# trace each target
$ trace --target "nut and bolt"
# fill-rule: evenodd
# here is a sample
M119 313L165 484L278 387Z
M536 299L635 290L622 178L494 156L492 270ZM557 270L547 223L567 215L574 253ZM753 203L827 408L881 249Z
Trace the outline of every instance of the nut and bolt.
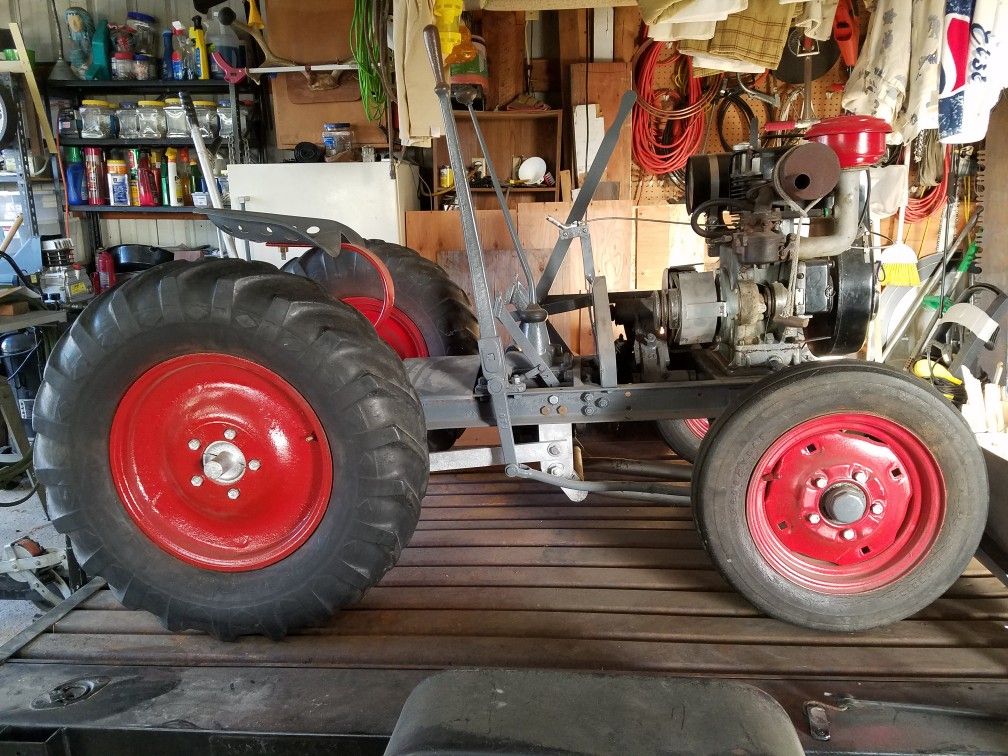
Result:
M547 447L548 453L552 456L558 456L560 453L560 448L557 444L552 444Z
M563 466L558 464L550 465L547 470L548 474L559 477L563 476L564 470Z
M584 392L581 397L582 401L586 402L590 402L594 401L594 394L591 392Z
M854 539L856 536L855 530L849 528L842 531L842 536L844 539L849 541Z
M880 502L876 502L872 505L871 510L872 514L879 515L883 514L884 510L884 505Z
M816 488L823 489L827 487L828 481L826 477L822 476L815 477L812 481Z
M609 406L609 402L608 398L604 397L600 397L596 402L596 406L600 408L605 408Z
M557 395L550 395L548 398L548 403L552 405L556 405L559 404L559 396Z
M229 441L236 439L236 431L229 428L224 431L224 438Z
M821 521L821 516L816 513L810 513L807 518L809 523L813 525L818 525Z
M261 464L258 459L253 459L248 462L248 468L253 471L259 470Z
M227 495L229 499L234 500L238 498L240 494L239 490L236 488L232 488L228 490Z
M584 415L589 416L594 415L597 409L592 405L588 405L583 407L582 411Z
M196 487L202 486L203 480L202 476L196 475L191 478L191 484Z
M192 438L194 439L189 440L188 445L189 448L194 451L199 449L201 444L198 439Z
M866 483L868 479L868 474L863 471L858 471L854 473L853 477L856 482L862 484Z

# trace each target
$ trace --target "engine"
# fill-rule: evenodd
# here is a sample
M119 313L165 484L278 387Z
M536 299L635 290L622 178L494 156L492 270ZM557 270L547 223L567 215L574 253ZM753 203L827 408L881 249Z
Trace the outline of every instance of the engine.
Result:
M664 273L662 290L644 294L640 300L617 303L615 316L635 344L635 362L651 380L658 377L678 354L703 347L728 368L781 367L818 356L848 354L861 349L874 306L876 284L872 256L860 239L867 214L867 180L864 166L878 157L842 151L820 141L802 141L796 144L773 147L740 144L732 153L694 156L688 163L686 175L686 205L694 231L706 240L711 269L669 268Z

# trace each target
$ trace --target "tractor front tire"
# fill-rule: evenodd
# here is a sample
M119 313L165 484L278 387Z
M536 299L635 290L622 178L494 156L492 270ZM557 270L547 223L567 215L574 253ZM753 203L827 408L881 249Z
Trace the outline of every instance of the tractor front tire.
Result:
M232 260L168 263L141 275L94 301L61 339L48 362L35 407L37 471L47 489L54 526L68 536L86 573L103 577L126 607L151 611L171 630L198 629L227 640L246 633L281 637L291 629L324 621L339 608L358 600L395 562L414 531L429 474L422 409L399 360L357 311L331 299L312 281L278 272L270 265Z

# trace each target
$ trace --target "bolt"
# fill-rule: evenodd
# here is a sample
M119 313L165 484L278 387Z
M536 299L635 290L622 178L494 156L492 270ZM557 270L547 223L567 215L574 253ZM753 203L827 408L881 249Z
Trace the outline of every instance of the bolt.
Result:
M591 392L584 392L581 397L582 401L586 402L590 402L594 401L594 394Z
M238 498L240 493L237 488L230 488L227 493L228 498L234 500Z
M863 484L867 482L868 478L868 474L863 471L858 471L854 473L853 477L856 482Z
M253 459L248 462L248 468L253 471L259 470L261 464L258 459Z
M881 515L884 510L884 505L880 502L875 502L871 508L871 512L875 515Z
M821 517L818 513L813 513L808 515L808 522L814 525L821 523Z
M605 408L609 406L609 400L605 397L601 397L596 401L596 405L600 408Z
M224 438L230 441L235 439L236 435L236 431L229 428L224 431Z
M816 488L822 489L826 488L828 482L825 476L819 476L815 478L812 481Z
M566 415L568 411L567 407L564 405L560 405L557 409L557 413L560 415Z
M582 411L584 415L589 416L594 415L597 409L592 405L587 406L583 407Z
M548 403L552 405L556 405L558 404L560 400L558 395L550 395L548 398Z
M543 405L540 409L540 413L543 415L547 415L551 414L552 410L552 408L551 407L547 405Z
M563 465L555 464L548 467L547 472L548 474L559 477L563 476L564 470Z
M842 535L844 539L849 541L854 539L856 536L855 530L848 528L843 531Z
M316 439L314 435L315 434L312 434L305 437L305 441L309 443L314 442Z
M547 449L548 453L552 456L558 456L560 453L560 447L555 444L550 444Z
M196 487L202 486L203 481L203 477L196 475L191 478L191 484Z
M198 450L200 447L200 443L198 439L192 438L188 443L188 447L192 450Z

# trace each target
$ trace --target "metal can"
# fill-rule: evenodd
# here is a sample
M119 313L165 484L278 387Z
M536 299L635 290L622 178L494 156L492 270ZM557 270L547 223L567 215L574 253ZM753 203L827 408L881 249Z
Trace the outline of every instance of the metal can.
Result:
M438 184L439 188L446 189L454 187L454 177L453 170L447 165L442 165L439 170L438 175Z
M102 150L97 147L84 147L85 179L89 205L105 205L106 193L106 182L104 156Z

